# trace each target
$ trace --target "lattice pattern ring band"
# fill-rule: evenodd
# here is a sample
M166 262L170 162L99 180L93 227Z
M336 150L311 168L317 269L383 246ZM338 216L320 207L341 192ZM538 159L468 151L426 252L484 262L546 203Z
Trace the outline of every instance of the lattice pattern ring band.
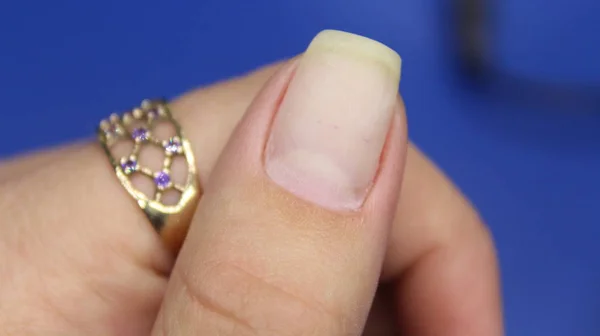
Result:
M201 194L194 157L189 141L185 138L177 121L173 118L165 101L161 100L144 100L141 106L121 115L115 114L100 123L98 130L98 138L106 153L122 186L135 200L168 247L176 254L184 239L196 206ZM164 155L162 159L162 167L153 170L140 161L140 153L149 145L159 149ZM183 179L176 182L172 175L172 165L176 158L184 159L187 171ZM153 185L152 192L143 192L131 179L136 175L149 178ZM171 128L173 133L167 138L162 139L154 132L158 125L166 125ZM116 145L124 143L131 144L125 154L117 154L113 149ZM166 193L179 195L175 198L170 197L168 202L164 201Z

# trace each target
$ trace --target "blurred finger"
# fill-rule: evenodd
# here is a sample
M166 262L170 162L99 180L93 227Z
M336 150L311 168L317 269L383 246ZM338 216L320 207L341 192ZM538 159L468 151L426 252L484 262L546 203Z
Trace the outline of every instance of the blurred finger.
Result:
M66 147L33 152L19 155L16 157L0 161L0 182L9 180L26 174L37 168L50 163L65 152L76 148L80 148L84 144L79 144Z
M441 172L415 148L411 147L408 152L406 171L395 223L383 270L383 280L396 285L398 324L407 335L503 336L503 324L497 263L493 242L490 234L471 205Z

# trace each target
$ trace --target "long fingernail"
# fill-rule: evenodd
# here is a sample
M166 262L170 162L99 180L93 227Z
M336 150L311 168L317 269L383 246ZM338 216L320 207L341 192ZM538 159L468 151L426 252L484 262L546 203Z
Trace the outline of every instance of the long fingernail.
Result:
M401 61L397 53L380 43L357 35L336 31L325 31L317 35L301 59L294 77L290 84L273 124L266 151L265 170L273 181L299 197L331 209L357 209L361 207L378 170L381 154L391 122L399 84Z

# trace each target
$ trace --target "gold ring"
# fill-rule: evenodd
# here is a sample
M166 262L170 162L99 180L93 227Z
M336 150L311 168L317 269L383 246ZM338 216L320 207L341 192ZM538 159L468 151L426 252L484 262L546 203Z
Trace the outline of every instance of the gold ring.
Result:
M134 199L146 215L152 225L170 250L177 253L186 235L196 206L201 195L201 189L198 180L196 164L189 141L184 137L180 125L172 116L167 104L164 100L144 100L140 106L122 114L112 114L109 119L102 120L98 128L98 138L108 157L121 184ZM154 146L161 149L165 153L161 168L155 171L140 164L139 156L142 149L147 146ZM182 183L177 183L173 180L172 171L173 160L178 157L183 157L187 166L187 176ZM132 182L132 177L138 174L144 175L151 178L154 185L154 192L149 195L139 190ZM158 124L166 124L171 126L175 134L167 139L159 139L153 132ZM117 144L125 141L133 142L133 148L126 154L116 158L112 149ZM165 204L162 197L168 192L174 192L179 195L178 200Z

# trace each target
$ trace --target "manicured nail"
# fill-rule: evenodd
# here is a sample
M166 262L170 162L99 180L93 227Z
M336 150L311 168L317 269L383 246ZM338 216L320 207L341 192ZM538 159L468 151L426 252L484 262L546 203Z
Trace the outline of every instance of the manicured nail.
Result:
M301 59L298 68L276 115L266 150L265 168L267 173L274 182L301 198L333 210L356 209L361 207L377 173L381 155L393 115L400 77L401 60L397 53L380 43L357 35L336 31L324 31L316 36Z

